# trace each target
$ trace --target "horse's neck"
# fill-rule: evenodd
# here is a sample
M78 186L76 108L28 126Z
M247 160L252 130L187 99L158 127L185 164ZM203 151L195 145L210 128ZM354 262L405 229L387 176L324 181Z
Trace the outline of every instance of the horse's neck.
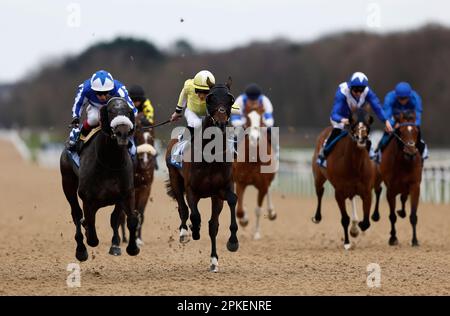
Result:
M116 140L107 135L100 132L94 145L95 147L97 158L101 160L101 163L106 164L109 166L117 166L123 164L125 155L128 155L127 148L123 146L119 146Z
M349 157L349 159L345 158L345 159L350 166L352 170L359 170L363 167L365 159L365 153L366 149L364 148L359 148L355 142L348 136L345 139L347 140L346 149L346 155L343 157Z

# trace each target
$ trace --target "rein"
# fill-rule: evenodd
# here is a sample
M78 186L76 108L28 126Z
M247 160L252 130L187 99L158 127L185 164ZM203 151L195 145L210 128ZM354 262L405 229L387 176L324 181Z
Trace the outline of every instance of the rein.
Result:
M392 134L397 140L403 144L403 146L407 146L409 145L405 143L402 138L398 135L396 131L395 130ZM403 123L399 124L399 127L412 126L418 126L414 123Z

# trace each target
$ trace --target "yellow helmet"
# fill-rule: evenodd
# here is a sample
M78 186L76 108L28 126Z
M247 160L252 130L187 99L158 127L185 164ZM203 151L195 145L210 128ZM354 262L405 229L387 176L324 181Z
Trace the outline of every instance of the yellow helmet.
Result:
M194 80L194 87L195 89L204 90L210 90L210 86L209 88L207 81L208 77L210 81L213 84L215 84L215 78L211 72L206 70L203 70L201 71L195 75Z

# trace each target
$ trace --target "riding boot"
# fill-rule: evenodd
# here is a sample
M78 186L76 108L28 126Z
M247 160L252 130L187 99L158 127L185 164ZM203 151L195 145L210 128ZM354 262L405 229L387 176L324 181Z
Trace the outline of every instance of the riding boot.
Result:
M328 138L323 146L322 146L320 151L318 155L317 163L321 166L325 168L326 168L326 159L329 154L331 150L329 147L337 137L341 134L342 130L337 128L333 128L331 134Z

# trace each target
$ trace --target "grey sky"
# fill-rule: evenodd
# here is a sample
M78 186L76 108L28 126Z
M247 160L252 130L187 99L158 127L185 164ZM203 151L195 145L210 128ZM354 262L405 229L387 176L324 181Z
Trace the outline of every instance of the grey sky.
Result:
M298 41L308 41L336 31L362 29L382 33L397 30L405 30L418 27L429 22L435 22L450 26L450 5L448 1L440 0L343 0L339 1L311 0L201 0L157 0L153 1L97 0L62 0L0 0L0 25L2 44L0 63L0 83L19 79L28 72L38 68L40 62L65 55L78 53L97 41L111 39L119 35L134 36L149 40L163 48L180 38L186 39L199 48L220 49L245 44L252 40L269 40L279 36ZM80 7L79 20L77 13Z

